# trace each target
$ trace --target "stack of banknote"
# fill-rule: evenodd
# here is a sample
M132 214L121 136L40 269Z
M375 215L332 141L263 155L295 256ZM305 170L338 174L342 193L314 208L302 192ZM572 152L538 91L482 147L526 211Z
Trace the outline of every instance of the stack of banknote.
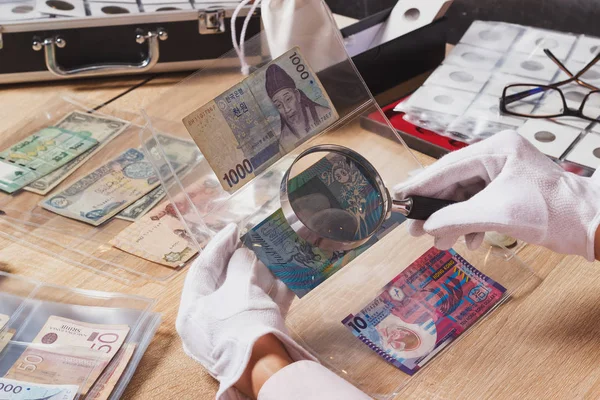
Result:
M5 358L14 358L12 365L0 379L0 398L15 399L52 399L71 400L78 396L83 396L87 399L102 400L108 399L116 384L132 358L135 348L134 344L125 342L131 328L126 325L109 325L88 323L57 316L50 316L42 328L31 342L25 344L21 342L9 342L15 331L1 330L10 317L0 314L0 335L4 340L0 339L0 359L4 356L3 351L9 353Z

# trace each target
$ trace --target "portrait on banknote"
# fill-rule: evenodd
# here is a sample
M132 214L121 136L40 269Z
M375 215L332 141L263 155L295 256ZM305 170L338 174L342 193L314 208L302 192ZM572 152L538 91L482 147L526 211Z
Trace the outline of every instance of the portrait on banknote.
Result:
M314 128L333 117L333 113L330 108L308 97L304 90L298 87L293 77L277 64L272 64L267 69L265 75L265 90L269 98L279 113L280 125L276 131L281 149L286 153L292 150L313 132ZM299 74L300 80L303 75ZM309 95L315 93L311 91Z

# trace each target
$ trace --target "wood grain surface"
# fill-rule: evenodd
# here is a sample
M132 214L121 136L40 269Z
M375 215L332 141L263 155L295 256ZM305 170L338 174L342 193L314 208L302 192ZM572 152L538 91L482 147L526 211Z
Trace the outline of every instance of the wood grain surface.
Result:
M488 251L468 252L461 244L456 249L485 273L518 289L511 298L417 375L410 379L371 354L355 342L353 336L343 335L338 322L340 315L349 310L358 311L374 292L432 245L430 238L412 239L401 226L310 295L295 303L288 322L293 331L305 345L324 354L342 354L347 349L347 360L328 362L336 372L349 363L352 369L347 376L352 382L379 393L398 391L397 399L545 399L600 398L600 348L597 344L600 335L598 266L576 257L559 255L535 246L528 246L517 255L536 272L532 276L516 257L508 260ZM204 369L184 354L174 326L186 270L177 272L173 278L165 282L144 281L127 283L72 264L0 234L0 270L70 287L129 293L157 299L155 311L162 313L163 320L123 398L128 399L213 399L218 385ZM163 74L128 92L134 86L143 82L145 78L5 87L0 90L0 114L3 130L0 143L15 133L9 127L16 126L34 110L50 100L59 92L87 97L87 101L99 105L121 96L100 110L131 110L150 104L183 76ZM349 126L344 141L351 140L352 131L369 138L370 155L386 165L386 179L391 179L402 162L388 157L395 151L384 138L362 132L358 126ZM1 198L0 203L12 210L33 211L40 196L21 192L12 199ZM120 146L139 146L139 136L132 134L120 139ZM140 271L156 268L145 261L126 259ZM57 236L53 239L80 247L82 238ZM106 235L116 232L128 223L117 221L106 228ZM28 229L27 234L47 235L46 227ZM43 224L70 223L50 217ZM0 231L15 233L14 228L2 224ZM426 156L416 155L422 164L433 162ZM96 162L118 150L106 151ZM164 104L166 114L176 104ZM221 86L222 81L215 81L214 86ZM517 283L527 280L523 287Z

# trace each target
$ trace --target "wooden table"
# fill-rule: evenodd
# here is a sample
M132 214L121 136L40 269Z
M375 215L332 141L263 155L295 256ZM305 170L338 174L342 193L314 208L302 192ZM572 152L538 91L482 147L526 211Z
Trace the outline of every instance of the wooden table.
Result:
M560 398L600 398L600 348L597 344L600 336L600 307L600 279L596 265L577 257L557 255L543 248L528 245L518 256L533 268L539 280L534 279L516 296L501 307L426 369L412 379L396 398L429 399L455 399L508 398L531 399ZM185 355L174 327L185 271L166 283L149 282L142 285L130 286L32 250L14 242L3 239L0 243L0 270L64 286L135 294L158 299L154 310L163 314L163 320L124 396L129 399L213 399L218 385L201 367ZM10 86L0 89L0 118L4 131L60 92L82 96L99 105L111 102L111 107L136 110L186 75L173 74L158 76ZM374 249L380 256L391 252L396 242L387 238ZM428 157L417 155L422 164L428 164L433 161ZM405 240L406 234L403 229L397 229L400 240Z

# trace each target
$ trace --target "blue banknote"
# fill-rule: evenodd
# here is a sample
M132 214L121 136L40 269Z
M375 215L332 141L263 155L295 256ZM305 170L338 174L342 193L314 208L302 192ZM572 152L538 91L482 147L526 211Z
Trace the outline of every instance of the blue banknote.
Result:
M329 154L292 179L289 184L289 197L302 196L316 191L325 198L328 207L337 207L351 210L358 223L357 235L364 238L366 233L375 232L367 242L357 248L347 251L328 251L312 245L299 237L289 225L280 209L250 230L242 239L244 244L253 251L262 262L299 297L303 297L369 248L389 232L404 221L405 217L399 213L394 213L377 229L382 211L379 198L374 188L368 184L362 174L351 163L350 165L339 155Z

